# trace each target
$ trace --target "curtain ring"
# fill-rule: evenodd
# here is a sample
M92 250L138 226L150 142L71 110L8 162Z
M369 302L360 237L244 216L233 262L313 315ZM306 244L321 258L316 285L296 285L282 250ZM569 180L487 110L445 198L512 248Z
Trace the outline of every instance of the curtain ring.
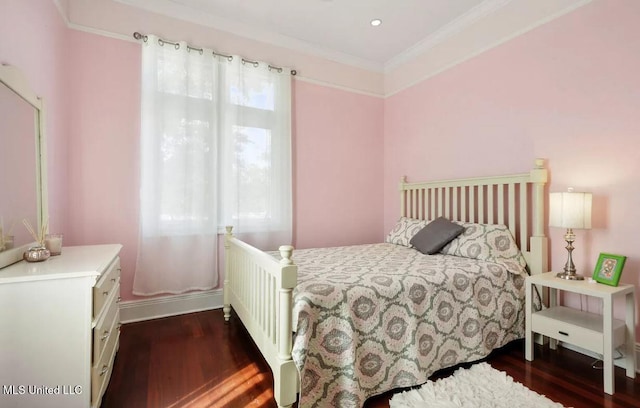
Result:
M212 53L214 57L223 57L229 61L230 63L233 59L233 56L222 54L216 53L214 50ZM244 61L243 59L243 63L244 65Z
M174 46L176 50L179 50L180 49L180 45L179 43L175 43Z
M257 68L259 65L260 64L256 61L253 61L242 58L242 61L241 59L243 66L246 63L252 63L250 64L254 65L252 66Z
M160 38L158 38L158 43L160 46L164 46L164 41Z
M133 35L133 37L137 40L142 40L146 43L148 39L148 36L146 35L144 35L138 32L134 32Z

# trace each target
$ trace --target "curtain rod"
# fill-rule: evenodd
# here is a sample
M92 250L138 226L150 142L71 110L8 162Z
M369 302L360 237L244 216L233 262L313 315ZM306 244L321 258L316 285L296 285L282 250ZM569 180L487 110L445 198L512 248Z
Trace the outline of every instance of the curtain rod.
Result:
M162 46L165 44L169 44L174 46L177 51L180 47L180 43L165 40L161 38L158 38L158 43ZM138 32L134 32L133 37L137 40L141 40L147 43L148 36L144 34ZM213 56L225 57L228 61L232 61L234 57L230 55L223 54L212 51ZM242 63L244 64L248 63L253 65L253 66L258 68L259 62L243 58L241 58ZM187 50L192 51L198 51L202 55L205 49L191 46L187 44ZM279 73L283 71L283 68L275 66L268 64L269 70L275 70L279 72ZM291 75L294 76L297 74L297 70L291 69Z

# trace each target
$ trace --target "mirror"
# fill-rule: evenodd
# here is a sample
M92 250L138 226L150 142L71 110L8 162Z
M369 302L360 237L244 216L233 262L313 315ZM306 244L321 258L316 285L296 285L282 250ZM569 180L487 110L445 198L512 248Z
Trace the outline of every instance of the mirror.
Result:
M35 230L40 231L46 218L45 181L44 172L45 166L43 158L44 146L42 127L42 102L28 86L21 72L13 66L1 65L0 70L0 131L0 268L21 260L25 250L37 243L22 222L25 218Z

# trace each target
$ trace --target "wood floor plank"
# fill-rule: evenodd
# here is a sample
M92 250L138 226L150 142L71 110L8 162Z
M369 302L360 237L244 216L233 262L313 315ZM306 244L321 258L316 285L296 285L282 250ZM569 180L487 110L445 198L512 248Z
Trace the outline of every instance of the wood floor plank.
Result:
M221 309L123 325L121 329L120 346L109 385L102 402L102 408L205 408L239 407L276 408L273 396L273 378L269 368L236 316L232 316L231 322L225 325ZM624 369L615 368L615 395L609 396L603 392L602 370L592 368L594 359L561 347L556 350L536 345L534 362L524 360L524 341L516 341L495 352L486 359L493 367L506 373L529 388L566 406L590 408L594 407L623 408L640 407L640 377L633 379L626 378ZM377 408L388 407L393 391L368 399L364 408ZM443 378L451 374L455 368L438 371L431 379Z

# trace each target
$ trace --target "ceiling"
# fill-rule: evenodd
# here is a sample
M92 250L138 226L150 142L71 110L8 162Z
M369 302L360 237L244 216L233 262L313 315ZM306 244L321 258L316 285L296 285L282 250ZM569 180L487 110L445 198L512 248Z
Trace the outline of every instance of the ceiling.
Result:
M155 13L187 21L266 43L323 57L327 59L378 72L389 72L408 61L452 40L456 43L448 49L454 53L458 51L473 54L556 18L560 15L593 0L110 0ZM374 19L382 20L381 25L374 27L369 23ZM454 41L463 37L465 44Z
M214 28L281 46L323 53L335 60L343 61L380 71L404 54L425 43L430 43L454 33L503 6L512 0L191 0L116 0L129 5L186 20L204 22ZM382 24L376 28L370 24L371 19L382 19Z

